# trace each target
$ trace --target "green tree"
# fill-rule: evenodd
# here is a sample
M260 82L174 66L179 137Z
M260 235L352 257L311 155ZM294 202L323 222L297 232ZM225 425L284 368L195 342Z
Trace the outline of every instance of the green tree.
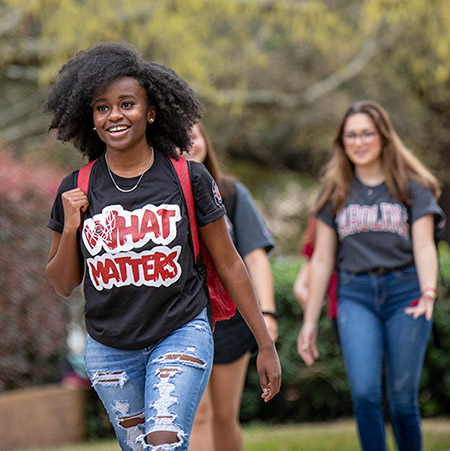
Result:
M323 163L335 125L344 108L357 97L373 97L394 112L413 111L418 116L399 120L406 132L411 132L412 142L426 143L430 135L415 121L429 114L430 106L423 96L445 102L450 95L448 83L450 63L447 57L450 46L450 21L447 0L365 0L227 0L156 0L152 1L116 0L3 0L0 4L0 67L5 78L38 78L42 87L54 78L59 66L79 50L102 40L124 39L137 46L147 58L170 65L193 85L207 107L207 120L215 130L219 144L233 155L246 154L266 162L315 171ZM431 162L438 167L439 151Z
M233 159L250 159L272 168L288 168L316 176L329 155L330 144L343 111L357 98L370 98L379 102L389 111L400 134L411 148L418 153L446 184L450 176L445 169L449 158L446 151L450 143L449 110L450 85L449 80L450 17L447 0L151 0L0 0L0 88L4 105L0 107L0 141L37 154L41 151L47 117L36 114L47 86L56 75L58 67L79 50L105 39L124 39L137 46L146 57L172 67L192 85L206 107L205 121L226 164ZM44 156L56 158L47 145ZM445 186L444 193L450 206L450 190Z

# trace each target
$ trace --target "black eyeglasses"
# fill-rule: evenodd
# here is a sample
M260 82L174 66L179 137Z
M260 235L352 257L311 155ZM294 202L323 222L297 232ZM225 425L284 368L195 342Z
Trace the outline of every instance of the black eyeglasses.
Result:
M365 131L361 133L351 133L353 132L343 134L343 139L344 143L349 144L353 144L356 142L357 138L360 138L363 143L367 144L372 142L378 134L378 132L376 131Z

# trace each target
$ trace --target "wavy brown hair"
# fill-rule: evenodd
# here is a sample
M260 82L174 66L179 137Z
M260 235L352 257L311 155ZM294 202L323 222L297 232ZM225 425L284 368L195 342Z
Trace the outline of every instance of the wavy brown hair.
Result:
M235 193L235 184L236 180L232 177L221 172L217 156L210 138L201 122L197 124L198 129L204 140L206 148L206 156L203 162L204 165L210 173L217 184L225 205L230 200Z
M440 189L437 180L431 173L413 154L403 143L395 131L388 114L382 107L375 102L366 100L355 102L346 112L339 127L337 135L333 143L333 151L331 159L324 168L322 180L322 188L316 206L316 213L324 206L327 201L331 200L333 215L344 205L350 190L350 184L354 177L354 165L346 154L343 139L344 128L349 117L358 114L366 114L372 121L381 138L382 147L381 160L387 186L393 197L400 202L407 204L411 204L410 193L410 180L414 180L431 190L436 199L440 196Z

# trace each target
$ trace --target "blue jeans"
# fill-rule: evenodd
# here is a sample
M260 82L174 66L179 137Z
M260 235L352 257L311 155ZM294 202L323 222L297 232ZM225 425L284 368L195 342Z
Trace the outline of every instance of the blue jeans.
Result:
M189 437L196 412L210 375L213 356L213 338L205 309L199 316L153 346L140 350L122 350L109 347L99 343L88 336L85 351L85 360L87 373L104 406L107 411L122 450L188 450ZM173 440L158 445L155 439L160 431L171 433Z
M382 451L386 449L384 423L382 409L382 373L384 360L386 389L396 443L400 451L413 451L421 449L420 413L418 400L419 384L423 362L432 324L422 316L417 319L404 313L404 309L421 296L415 266L378 276L363 274L355 274L343 271L339 274L338 297L338 326L341 345L352 396L354 415L357 422L360 440L363 450Z

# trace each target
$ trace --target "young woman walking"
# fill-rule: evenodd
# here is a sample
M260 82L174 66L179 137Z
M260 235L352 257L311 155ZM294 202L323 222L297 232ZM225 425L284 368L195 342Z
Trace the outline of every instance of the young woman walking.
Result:
M421 436L418 394L420 376L431 328L438 271L437 251L434 240L434 230L444 217L436 201L440 193L437 181L400 141L385 110L373 101L359 101L345 113L334 142L333 154L324 174L321 193L316 210L317 218L315 248L311 261L310 291L303 323L298 339L298 351L307 365L311 365L319 357L316 344L318 320L329 280L336 262L338 274L338 310L337 319L341 346L351 390L354 412L358 427L361 445L364 450L382 451L386 449L382 405L382 368L385 363L387 394L395 438L400 451L421 450Z
M208 380L213 359L213 341L206 310L208 298L190 246L188 213L169 157L178 158L177 149L183 152L189 149L191 128L200 117L201 107L190 87L171 70L158 64L143 62L135 49L124 43L103 43L81 52L61 68L59 78L49 94L44 108L53 115L50 129L56 129L61 140L70 142L93 163L88 195L77 187L78 170L69 175L62 181L55 200L48 226L54 233L45 274L58 293L67 297L83 280L87 337L85 361L88 374L109 415L121 447L125 450L187 450L194 416ZM279 391L281 371L274 343L267 329L245 267L231 241L224 218L225 212L216 184L203 165L192 163L192 186L200 234L226 287L256 338L259 350L258 368L264 400L268 401Z

